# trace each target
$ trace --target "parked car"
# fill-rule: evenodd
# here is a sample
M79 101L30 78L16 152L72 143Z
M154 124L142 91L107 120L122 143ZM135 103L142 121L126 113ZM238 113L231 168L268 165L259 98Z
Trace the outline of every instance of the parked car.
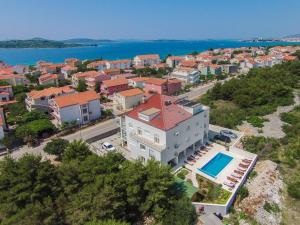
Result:
M229 130L221 130L220 133L220 135L229 137L230 138L236 139L238 136L236 134Z
M111 144L109 142L105 142L102 144L102 148L106 150L107 151L111 151L115 150L115 147Z
M230 143L231 141L230 137L222 135L217 135L215 138L226 143Z

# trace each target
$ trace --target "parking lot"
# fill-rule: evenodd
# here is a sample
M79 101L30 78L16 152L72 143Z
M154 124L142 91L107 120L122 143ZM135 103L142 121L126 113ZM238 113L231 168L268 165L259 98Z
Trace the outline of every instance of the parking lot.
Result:
M130 152L126 149L121 146L121 140L119 134L119 133L107 137L94 142L90 143L91 150L98 155L102 155L108 152L102 147L102 143L107 142L111 144L115 147L116 151L122 153L126 159L130 159Z

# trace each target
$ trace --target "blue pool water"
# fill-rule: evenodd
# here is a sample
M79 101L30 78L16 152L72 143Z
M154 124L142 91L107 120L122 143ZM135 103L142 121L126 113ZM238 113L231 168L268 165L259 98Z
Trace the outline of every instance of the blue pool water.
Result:
M233 157L227 155L222 153L219 153L215 156L207 163L201 168L199 169L198 170L210 176L215 177L224 169L233 158Z

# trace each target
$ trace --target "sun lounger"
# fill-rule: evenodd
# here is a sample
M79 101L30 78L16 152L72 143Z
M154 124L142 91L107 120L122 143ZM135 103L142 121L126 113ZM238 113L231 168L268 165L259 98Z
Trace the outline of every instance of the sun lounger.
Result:
M239 166L243 168L247 169L249 165L247 165L240 163Z
M238 170L234 170L235 173L242 175L244 175L244 172Z
M245 172L247 169L246 168L238 167L237 169L241 171L241 172Z
M242 175L235 173L231 173L231 176L235 178L239 178L238 179L242 178Z
M193 165L194 164L187 161L183 161L187 164L193 166Z
M229 176L227 176L227 179L232 182L237 183L239 181L237 180L236 179Z
M251 163L253 161L248 159L243 159L242 162L247 163Z
M234 183L230 181L225 181L223 184L231 188L234 188L235 187L235 183Z

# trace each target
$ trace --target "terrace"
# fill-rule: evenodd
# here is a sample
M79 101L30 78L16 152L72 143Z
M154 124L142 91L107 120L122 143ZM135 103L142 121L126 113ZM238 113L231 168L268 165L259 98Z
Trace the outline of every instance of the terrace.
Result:
M238 148L233 145L229 146L225 146L217 143L212 143L203 147L196 147L194 153L190 151L183 163L181 168L177 168L175 175L184 182L183 184L191 185L198 189L197 191L186 186L189 191L188 195L191 196L194 205L196 205L199 210L203 210L207 212L215 212L223 214L227 213L229 207L233 201L238 190L242 186L246 179L248 174L250 173L256 161L257 156L256 155ZM191 190L193 190L192 196L191 194Z

